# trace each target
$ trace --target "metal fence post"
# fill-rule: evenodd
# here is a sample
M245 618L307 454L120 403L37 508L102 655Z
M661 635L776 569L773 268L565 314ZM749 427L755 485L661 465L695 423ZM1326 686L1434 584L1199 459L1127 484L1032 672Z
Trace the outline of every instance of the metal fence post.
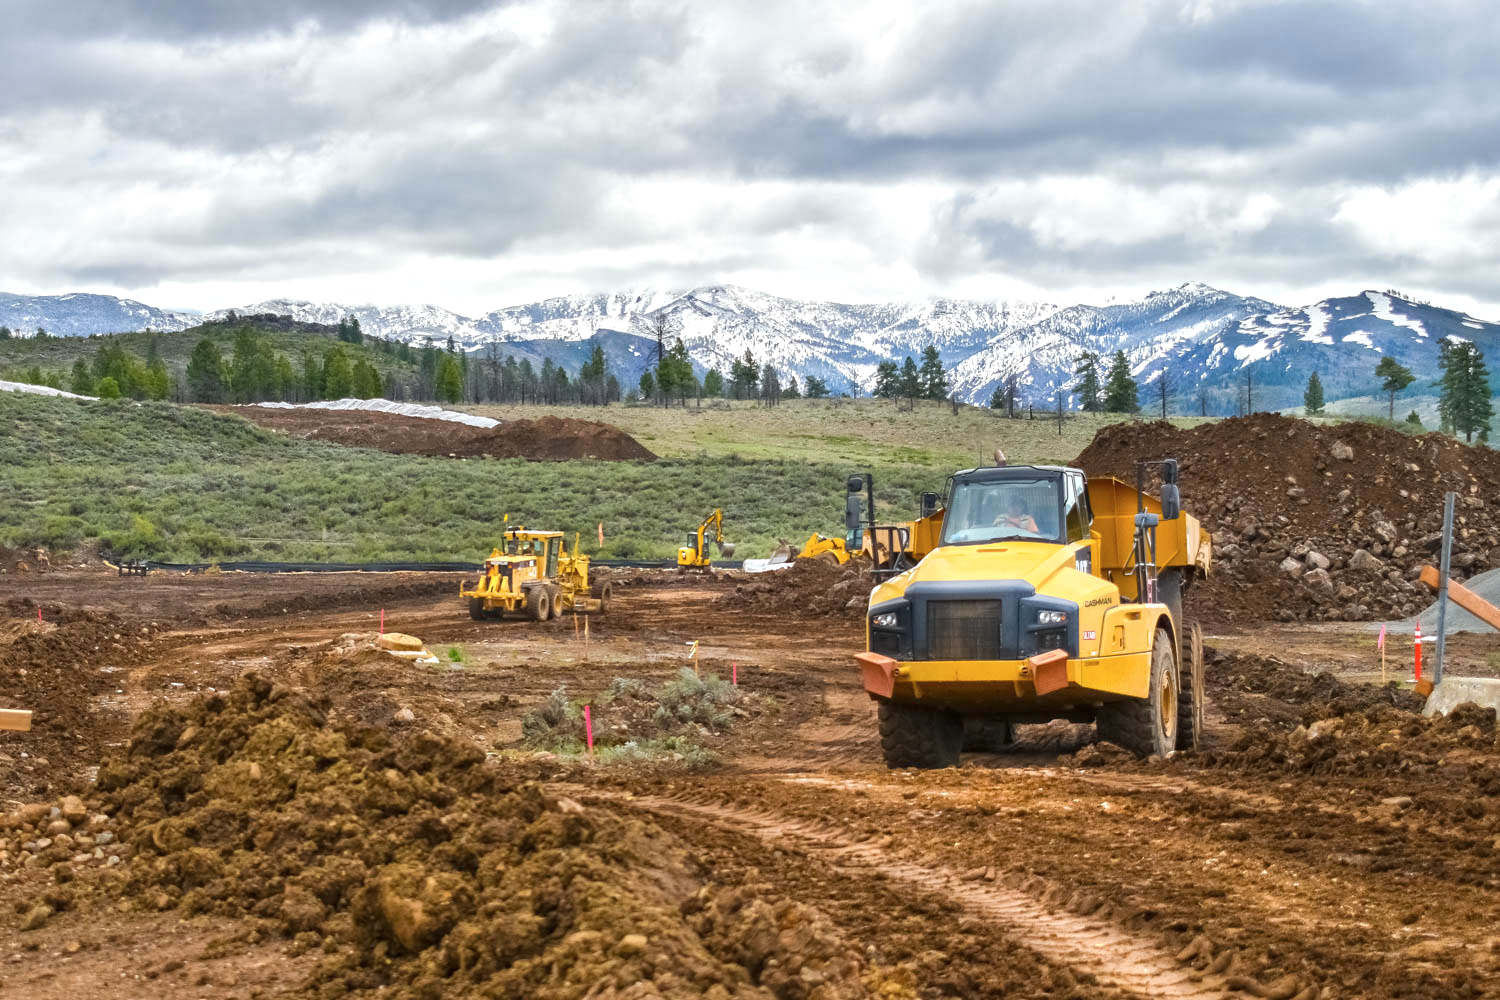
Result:
M1448 586L1451 563L1452 542L1456 499L1456 492L1447 492L1445 497L1438 598L1438 611L1435 660L1433 674L1433 685L1440 684L1443 678L1444 664L1446 615L1448 599Z

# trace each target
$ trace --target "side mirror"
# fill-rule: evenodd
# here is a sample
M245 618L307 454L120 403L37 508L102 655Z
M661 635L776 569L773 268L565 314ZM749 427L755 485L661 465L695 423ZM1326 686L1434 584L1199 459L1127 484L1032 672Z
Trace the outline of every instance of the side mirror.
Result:
M1179 489L1175 482L1168 482L1163 485L1161 492L1162 520L1175 520L1181 516L1181 502Z
M846 493L851 495L859 493L864 490L865 485L863 475L855 474L849 476L846 482Z
M1164 484L1177 484L1179 481L1179 473L1178 460L1174 459L1165 459L1162 463L1162 480Z
M938 493L929 491L920 493L920 516L925 518L933 514L939 509L940 497Z
M863 503L861 497L856 493L852 493L846 496L846 506L845 521L846 531L852 535L860 532L863 512Z

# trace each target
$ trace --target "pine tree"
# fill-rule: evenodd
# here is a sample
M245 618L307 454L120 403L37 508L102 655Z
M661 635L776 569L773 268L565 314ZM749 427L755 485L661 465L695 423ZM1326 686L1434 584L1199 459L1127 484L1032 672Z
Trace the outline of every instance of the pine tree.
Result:
M900 378L900 394L913 402L921 393L922 388L920 374L918 367L911 356L907 356L902 366Z
M723 378L716 368L712 368L705 374L703 382L704 394L713 397L718 397L722 395L724 390Z
M1104 410L1113 413L1133 413L1139 410L1138 387L1131 375L1129 364L1123 350L1117 350L1111 362L1105 385Z
M1444 374L1439 380L1440 390L1439 409L1445 427L1451 428L1455 434L1463 434L1467 442L1471 442L1477 432L1480 443L1487 443L1491 420L1494 416L1488 372L1481 351L1473 342L1446 340L1440 342L1439 364Z
M451 354L444 354L439 361L437 368L435 391L438 399L449 404L454 404L462 401L464 397L464 383L462 367Z
M311 352L303 354L302 401L317 401L323 398L324 375L322 366L316 355Z
M1006 408L1006 394L1004 382L997 385L989 401L989 408L996 410L1000 410Z
M0 325L0 341L8 340L12 339L13 335L12 331L6 326Z
M222 358L217 346L211 339L204 337L194 347L186 369L186 377L190 394L195 402L218 403L224 401L226 389Z
M1309 416L1321 415L1324 411L1325 404L1323 387L1317 372L1313 372L1309 377L1304 394L1304 404L1305 414Z
M892 359L879 362L875 373L873 395L880 398L894 398L901 394L900 370L897 364Z
M1392 356L1386 356L1381 359L1375 371L1376 377L1382 380L1382 390L1388 393L1389 398L1388 419L1394 421L1394 396L1402 391L1414 381L1414 376L1411 370L1402 365ZM1444 340L1440 345L1440 352L1448 343Z
M830 393L825 380L817 376L808 375L805 380L805 396L810 399L819 399L828 397Z
M353 389L353 373L349 358L342 346L337 346L325 352L323 367L323 393L325 398L336 400L351 397Z
M787 383L782 389L782 397L788 399L796 399L801 398L802 393L796 378L794 375L789 375Z
M116 399L121 398L121 391L119 386L114 378L106 376L99 381L96 391L99 398L104 399Z
M920 368L921 389L923 397L930 400L941 400L946 398L948 391L947 379L937 347L930 345L923 350Z
M651 369L647 368L642 374L639 381L639 390L642 401L651 402L654 398L656 394L655 378Z
M72 370L69 391L79 395L94 395L96 387L95 380L85 360L80 356L74 363Z
M1099 370L1099 355L1094 352L1085 352L1080 358L1074 373L1080 380L1072 389L1080 398L1083 411L1093 413L1100 412L1103 408Z

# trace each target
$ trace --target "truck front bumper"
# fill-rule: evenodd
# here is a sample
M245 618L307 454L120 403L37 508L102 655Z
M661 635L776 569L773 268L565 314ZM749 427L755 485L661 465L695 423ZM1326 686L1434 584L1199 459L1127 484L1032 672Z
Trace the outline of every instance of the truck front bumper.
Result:
M864 652L855 655L864 687L871 697L909 703L928 703L957 710L975 712L1057 708L1147 696L1149 688L1150 652L1086 658L1068 658L1064 652L1057 650L1023 659L983 661L961 660L899 661L878 653Z

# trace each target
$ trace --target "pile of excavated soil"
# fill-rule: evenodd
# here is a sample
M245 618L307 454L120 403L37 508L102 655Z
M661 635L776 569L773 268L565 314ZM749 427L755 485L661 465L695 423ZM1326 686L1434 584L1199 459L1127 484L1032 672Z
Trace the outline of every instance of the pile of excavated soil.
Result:
M0 618L0 708L32 710L32 727L29 732L9 734L0 747L0 798L26 798L70 787L78 782L83 768L97 762L108 734L100 721L99 696L115 691L125 668L142 660L150 627L133 626L112 615L96 615L54 607L44 609L43 621L37 622L35 605L21 598L5 603L9 617Z
M292 939L294 951L324 953L300 995L321 997L370 991L401 999L474 994L499 998L703 997L808 1000L901 996L825 916L801 904L712 885L677 840L632 812L579 802L491 762L471 745L420 732L403 737L369 728L334 728L320 705L250 674L233 691L179 708L155 707L138 718L126 754L102 767L96 785L104 808L136 855L128 864L96 874L91 890L145 908L227 916Z
M1298 724L1306 725L1325 718L1336 718L1385 706L1418 713L1424 704L1423 698L1393 682L1385 686L1345 682L1327 671L1309 672L1273 657L1250 654L1225 653L1211 647L1205 653L1205 678L1213 707L1231 722L1260 724L1290 729Z
M842 616L858 620L862 618L868 605L869 593L876 584L866 562L853 560L841 566L818 559L796 559L790 569L755 575L746 582L736 584L734 591L717 599L723 605L750 611L804 617Z
M297 437L395 453L458 458L520 458L532 460L600 459L605 460L653 460L656 456L623 430L602 422L552 416L507 421L494 428L479 428L453 422L368 411L251 407L219 407L270 429Z
M1188 595L1191 609L1214 625L1245 620L1371 620L1414 614L1432 599L1416 578L1421 565L1437 562L1444 492L1460 494L1453 566L1459 579L1500 564L1500 509L1493 500L1500 488L1500 453L1434 433L1415 436L1357 421L1325 426L1269 413L1180 429L1162 422L1124 422L1104 428L1075 462L1091 475L1111 474L1133 482L1136 460L1175 457L1181 462L1183 506L1214 534L1214 574Z

